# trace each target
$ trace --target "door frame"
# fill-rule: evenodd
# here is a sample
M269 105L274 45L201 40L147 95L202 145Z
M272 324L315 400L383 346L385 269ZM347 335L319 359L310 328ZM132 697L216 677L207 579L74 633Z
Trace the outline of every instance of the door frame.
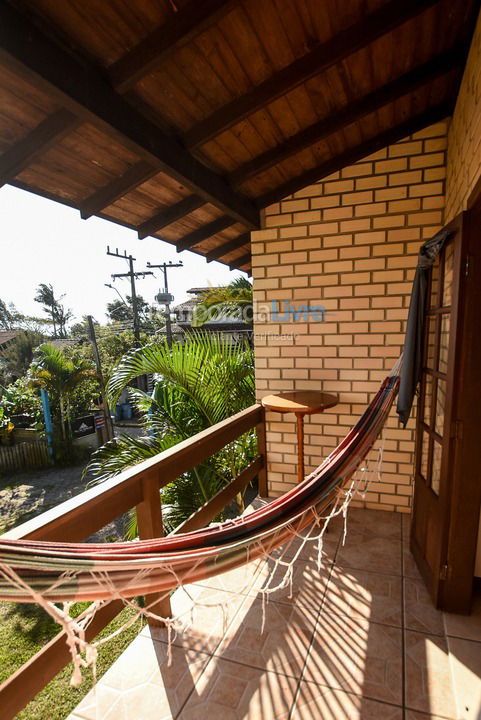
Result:
M411 549L436 606L450 612L469 613L471 608L478 528L481 506L481 369L481 332L475 332L481 325L481 243L479 239L481 223L481 191L468 211L457 216L445 227L460 233L455 250L455 272L453 278L453 303L451 309L451 337L448 364L445 417L450 419L450 426L444 428L439 506L432 505L438 540L433 568L426 561L422 546L417 542L414 531L416 523L425 522L427 532L429 518L418 519L416 504L414 508L411 538ZM418 457L420 450L421 429L417 424L416 438L415 483L424 482L417 476ZM434 491L424 486L421 491L426 494ZM421 492L417 485L415 493Z

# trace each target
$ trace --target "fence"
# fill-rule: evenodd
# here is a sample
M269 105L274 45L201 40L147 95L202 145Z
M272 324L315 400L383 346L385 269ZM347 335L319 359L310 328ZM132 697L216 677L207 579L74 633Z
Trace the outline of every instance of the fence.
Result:
M0 474L7 471L42 468L50 465L50 458L47 444L44 441L38 440L33 442L22 442L9 446L0 446Z

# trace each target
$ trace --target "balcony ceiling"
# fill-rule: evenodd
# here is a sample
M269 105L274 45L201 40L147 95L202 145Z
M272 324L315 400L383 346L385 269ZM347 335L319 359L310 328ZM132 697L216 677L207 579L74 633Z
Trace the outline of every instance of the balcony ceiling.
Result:
M140 238L150 235L238 268L250 270L249 231L260 226L260 209L452 113L479 5L478 0L322 0L137 0L127 3L120 0L0 0L0 180L77 208L84 218L96 215L137 230Z

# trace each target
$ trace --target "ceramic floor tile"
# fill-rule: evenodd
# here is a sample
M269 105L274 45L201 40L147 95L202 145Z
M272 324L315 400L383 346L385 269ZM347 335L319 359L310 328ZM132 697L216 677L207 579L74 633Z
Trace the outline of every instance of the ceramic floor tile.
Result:
M401 514L392 512L376 510L365 509L350 507L347 514L347 532L359 532L368 535L381 538L389 538L401 541ZM338 529L342 532L344 531L344 521L341 515L331 521L333 528Z
M302 679L373 699L400 705L402 701L402 630L398 628L369 622L365 620L327 613L321 613L314 635L305 670Z
M287 560L295 557L300 560L313 560L317 562L319 552L318 550L319 546L318 537L321 531L317 526L311 526L302 532L302 537L294 537L279 548L271 551L269 555L273 558L281 557ZM324 532L321 545L322 549L321 555L324 562L331 562L335 559L340 540L341 532L340 527L333 527L329 526L328 532Z
M202 718L212 720L287 720L294 698L298 682L295 678L261 670L214 657L209 664L184 708L178 716L179 720L198 720Z
M227 592L195 585L187 586L187 593L182 589L177 590L171 598L172 611L176 629L171 631L171 638L174 645L188 648L202 652L213 653L226 633L229 627L246 597L231 592ZM167 642L169 635L167 628L145 628L142 632L143 636L151 634L154 639Z
M247 594L251 589L255 582L259 572L263 564L263 560L257 560L251 563L199 582L195 584L201 586L219 590L241 594Z
M254 598L248 598L230 627L226 636L216 651L217 656L257 668L300 677L314 630L317 613L317 608L311 608L284 603L279 603L269 600L265 603L264 614L262 601Z
M412 578L416 580L422 580L422 578L414 558L409 548L409 547L404 546L402 555L403 563L403 573L404 577L408 577Z
M441 716L433 715L419 712L411 710L406 710L405 716L405 720L446 720Z
M211 656L175 646L171 648L171 664L169 665L168 648L165 643L153 641L144 636L139 635L111 667L74 711L86 720L149 720L154 717L158 720L167 720L177 713L188 698Z
M401 576L365 572L364 570L344 568L336 565L333 569L326 592L323 607L323 612L332 612L356 618L363 618L379 623L402 626L401 602Z
M348 568L356 568L367 571L401 575L401 547L399 538L379 537L369 534L361 533L356 530L349 530L344 545L340 544L336 558L336 564Z
M410 631L406 631L405 638L406 706L411 709L448 718L456 718L457 715L447 643L443 637Z
M481 643L459 638L448 638L448 645L450 653L451 665L453 675L454 689L459 717L465 720L479 720L481 716Z
M389 705L337 690L301 681L298 694L289 720L403 720L403 713L401 707Z
M472 611L470 615L461 615L450 613L444 613L445 626L447 635L481 642L481 591L477 591L472 607Z
M292 566L292 582L288 582L289 565L284 561L265 559L249 593L250 596L262 598L262 590L269 590L269 600L276 602L283 602L293 604L309 605L311 607L319 608L322 602L332 568L331 563L323 562L319 570L316 559L306 560L298 559Z
M404 578L405 627L408 629L433 634L444 635L444 630L443 613L435 608L429 594L423 581L410 578Z

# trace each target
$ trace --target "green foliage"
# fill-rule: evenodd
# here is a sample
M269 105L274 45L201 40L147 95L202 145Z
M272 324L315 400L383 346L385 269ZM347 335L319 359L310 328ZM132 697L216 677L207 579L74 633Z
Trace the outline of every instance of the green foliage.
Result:
M0 683L5 680L58 633L59 627L39 606L4 602L0 604ZM68 664L16 717L19 720L64 720L93 686L95 681L91 669L82 670L83 682L79 687L71 687L72 664ZM101 677L138 634L141 622L136 622L131 627L100 647L97 663L97 677ZM125 609L100 633L99 638L108 636L119 628L136 613L133 609ZM77 616L85 605L77 603L71 606L70 615Z
M163 382L176 388L184 401L190 400L203 427L213 424L234 414L254 401L255 393L253 354L247 343L235 345L225 336L218 334L193 334L186 337L183 343L175 343L171 350L166 341L151 344L128 353L113 371L107 389L113 406L123 389L135 378L144 374L153 374L161 377Z
M200 327L211 320L225 319L238 320L243 321L247 324L252 324L252 309L253 301L252 286L248 279L240 276L225 287L212 288L203 294L200 302L194 311L192 327Z
M45 337L42 333L31 330L25 330L12 340L0 354L0 384L4 386L22 377L27 371L32 361L34 352L37 347L45 341Z
M33 388L28 377L23 377L3 389L0 400L0 409L3 408L10 417L21 415L29 416L32 419L31 426L42 427L43 419L41 400L38 391Z
M33 387L46 389L51 401L52 411L57 421L57 428L60 427L60 436L54 438L57 458L68 459L73 451L71 431L69 422L72 416L72 397L86 379L96 376L93 364L87 360L80 360L75 363L60 350L49 344L43 344L37 350L29 371L29 377Z
M159 453L202 430L240 411L254 402L254 376L252 351L247 344L233 345L224 335L194 335L185 338L185 342L169 348L166 342L151 344L128 353L113 371L107 388L113 406L121 392L133 380L140 375L153 373L157 380L152 397L139 390L130 390L130 396L142 418L148 436L139 438L124 436L112 440L95 452L87 471L94 476L93 484L102 481L138 463ZM255 435L251 432L246 434L203 463L163 488L162 495L165 522L168 529L173 529L235 476L252 460L256 453ZM130 517L129 536L135 537L136 530L135 518ZM242 510L242 501L239 497L237 506Z

